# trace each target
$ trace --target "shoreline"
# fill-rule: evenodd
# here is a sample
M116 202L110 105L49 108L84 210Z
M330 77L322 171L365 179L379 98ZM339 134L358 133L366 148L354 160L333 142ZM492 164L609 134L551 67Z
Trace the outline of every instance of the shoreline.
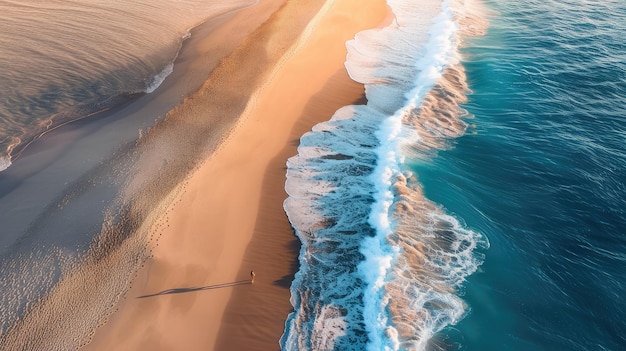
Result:
M363 86L350 80L343 66L345 59L345 42L361 30L375 27L385 19L388 10L383 0L365 9L356 1L328 1L326 11L320 12L314 4L288 4L280 9L273 32L254 32L258 39L270 36L260 49L268 55L262 63L271 71L269 77L253 95L237 125L218 149L185 183L180 197L166 212L161 221L167 224L149 259L118 306L119 310L97 331L87 349L246 349L265 350L277 347L287 314L291 311L289 287L297 266L297 241L282 209L282 202L286 197L284 190L284 169L287 157L295 155L299 137L316 123L327 120L339 107L353 103L363 96ZM287 48L271 46L281 44L277 29L301 28L303 12L319 21L311 31L305 32L306 40L298 39L295 51L288 50L285 56L270 51L278 48L278 53ZM251 268L257 272L255 285L247 284ZM223 288L220 284L242 283L233 287ZM255 57L248 57L248 66L255 62ZM249 45L258 50L258 45Z
M151 81L153 85L156 79L161 81L154 87L149 86L142 90L120 91L116 94L102 97L106 102L95 104L95 108L84 106L77 106L74 111L62 111L56 115L66 116L61 118L54 116L54 122L49 122L51 125L35 134L25 136L24 140L20 140L8 147L8 154L0 157L0 172L5 169L3 161L5 159L7 168L17 161L29 146L35 143L48 134L69 124L74 124L84 119L92 119L113 114L128 105L134 104L143 97L152 95L155 90L160 88L165 80L172 80L169 76L172 72L165 74L163 78L159 79L160 75L176 62L178 66L182 62L186 61L199 74L187 75L184 84L178 83L178 90L183 85L184 94L178 96L188 95L200 87L210 72L221 58L229 54L247 34L246 30L229 32L233 40L229 41L221 40L208 40L211 31L215 30L219 31L221 26L237 13L245 9L257 5L253 3L239 7L207 14L206 18L193 24L188 28L172 61L165 65L160 72L153 76L146 77L146 81ZM186 58L178 57L188 49L196 51L196 55L192 56L187 53ZM198 59L204 61L204 65L199 64ZM168 111L164 109L162 116ZM197 35L203 39L198 40ZM212 54L207 54L210 49Z

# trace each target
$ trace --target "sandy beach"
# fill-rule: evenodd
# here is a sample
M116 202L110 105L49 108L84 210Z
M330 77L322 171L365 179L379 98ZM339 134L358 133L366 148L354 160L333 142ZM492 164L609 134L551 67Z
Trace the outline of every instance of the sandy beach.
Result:
M130 289L119 304L116 311L96 333L86 350L267 350L278 349L285 319L291 310L289 286L297 265L298 243L283 210L286 159L295 154L299 136L309 130L315 123L326 120L341 106L357 102L363 96L363 87L350 80L343 66L346 54L345 43L361 30L375 27L386 17L385 1L372 1L365 6L357 0L329 1L289 1L217 67L203 87L183 104L201 104L200 99L218 83L221 90L228 90L238 79L222 80L219 76L257 74L259 81L234 129L218 149L179 189L181 194L159 220L166 226L153 246L152 257L139 272ZM253 7L240 12L230 21L242 21L260 9ZM250 282L250 270L257 272L254 284ZM261 2L260 6L271 11L271 6Z

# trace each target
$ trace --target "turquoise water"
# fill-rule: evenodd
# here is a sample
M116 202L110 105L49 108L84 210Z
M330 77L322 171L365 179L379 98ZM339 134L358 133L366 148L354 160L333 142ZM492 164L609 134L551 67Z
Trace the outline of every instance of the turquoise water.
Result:
M461 294L469 306L469 314L459 323L442 331L433 344L448 350L624 350L626 345L626 257L626 57L626 1L591 2L542 0L538 1L492 1L487 4L495 11L487 35L469 40L463 52L471 94L465 108L474 115L467 133L454 141L454 146L428 161L414 161L413 168L418 173L427 197L463 220L468 227L487 236L491 244L480 270L469 278Z

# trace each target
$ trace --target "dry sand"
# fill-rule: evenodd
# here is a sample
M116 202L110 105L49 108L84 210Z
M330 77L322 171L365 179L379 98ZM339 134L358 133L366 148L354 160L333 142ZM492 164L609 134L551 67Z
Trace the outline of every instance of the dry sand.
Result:
M274 15L270 32L257 31L245 50L251 50L242 64L251 65L260 62L265 79L253 95L236 128L222 145L186 183L182 196L162 220L169 224L154 249L152 258L140 272L119 308L97 332L87 349L106 350L277 350L287 314L291 311L289 285L297 264L298 243L283 210L286 159L296 153L298 138L316 123L328 119L337 108L361 99L363 88L350 80L344 70L345 42L361 30L375 27L385 18L387 11L384 1L340 0L328 1L290 1ZM281 36L296 30L300 32L308 22L308 26L292 48L282 47ZM252 268L256 273L256 282L249 285L249 273ZM226 288L218 284L242 282ZM236 20L245 21L245 16L238 15ZM266 56L258 61L259 51Z

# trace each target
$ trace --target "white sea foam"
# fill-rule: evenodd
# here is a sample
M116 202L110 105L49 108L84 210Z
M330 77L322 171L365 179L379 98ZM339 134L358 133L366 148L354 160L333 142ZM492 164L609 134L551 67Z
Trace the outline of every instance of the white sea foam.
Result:
M0 157L0 171L2 171L6 169L11 166L11 160L7 157Z
M404 164L406 156L428 157L430 150L443 148L447 139L462 135L465 129L464 112L458 105L464 101L465 85L463 70L459 68L457 16L450 1L434 0L417 4L407 0L388 0L396 19L388 27L360 32L348 45L346 68L353 79L365 85L367 105L345 107L336 112L330 121L319 124L302 137L297 155L288 160L285 209L301 241L300 268L292 285L292 302L295 311L289 317L281 343L284 349L389 350L423 350L434 334L446 326L457 322L465 314L465 305L456 293L466 276L473 273L482 260L477 248L487 243L479 234L465 228L442 208L424 197L420 185ZM322 313L331 307L334 314Z
M163 70L151 79L145 91L147 93L151 93L155 91L164 81L173 71L174 65L173 63L168 63Z
M388 237L393 234L391 206L393 205L395 196L392 191L394 179L402 174L401 165L404 161L400 146L403 142L416 142L412 140L403 140L401 133L404 115L417 108L424 96L442 76L445 67L456 63L455 24L449 8L449 0L443 3L441 13L434 19L427 42L423 49L417 49L424 52L411 71L418 72L413 88L406 96L408 101L405 106L383 121L376 135L379 141L379 146L376 151L378 164L371 178L376 187L375 200L369 222L376 229L377 235L364 240L361 250L366 260L359 265L359 269L366 278L368 286L364 295L364 314L370 341L367 350L398 350L400 345L395 329L387 316L388 298L384 288L392 268L391 262L397 260L398 248L389 244ZM395 13L407 14L419 9L390 5ZM404 16L398 16L397 24ZM372 94L368 94L368 99Z
M149 94L155 91L165 80L173 72L174 68L174 62L180 53L180 49L182 48L182 42L183 42L191 38L192 34L190 29L188 29L181 38L181 42L179 46L178 50L173 60L163 68L163 70L153 77L150 80L147 87L146 86L145 92Z

